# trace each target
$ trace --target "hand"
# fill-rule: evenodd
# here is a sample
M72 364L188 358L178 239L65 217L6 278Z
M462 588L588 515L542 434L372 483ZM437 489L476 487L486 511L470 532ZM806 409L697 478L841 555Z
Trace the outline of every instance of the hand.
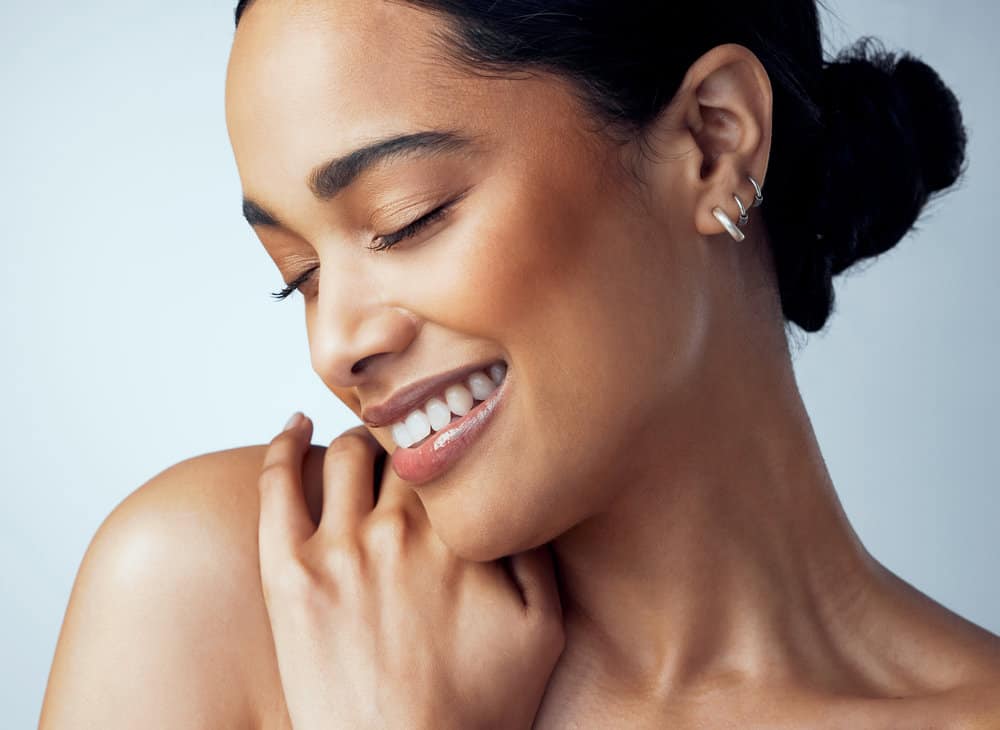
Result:
M455 556L433 531L417 494L390 469L383 470L377 502L373 492L376 457L386 453L364 426L350 429L332 441L323 457L323 510L317 527L309 516L302 492L302 462L312 435L312 421L300 416L298 424L276 436L269 445L260 474L259 548L262 584L289 716L296 730L480 730L530 729L549 677L564 646L561 605L547 545L494 562L467 561Z

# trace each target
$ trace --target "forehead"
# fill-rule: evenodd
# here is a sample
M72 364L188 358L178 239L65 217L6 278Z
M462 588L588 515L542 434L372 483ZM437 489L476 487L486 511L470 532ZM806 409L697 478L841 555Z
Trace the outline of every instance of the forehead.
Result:
M254 168L266 164L271 175L276 165L300 172L314 166L321 158L338 156L357 147L359 142L388 134L427 128L466 126L480 117L485 94L496 94L497 85L487 86L448 64L435 46L434 32L443 28L441 19L403 4L378 0L258 0L242 19L234 40L226 79L226 115L231 139L242 174L251 180L257 179Z

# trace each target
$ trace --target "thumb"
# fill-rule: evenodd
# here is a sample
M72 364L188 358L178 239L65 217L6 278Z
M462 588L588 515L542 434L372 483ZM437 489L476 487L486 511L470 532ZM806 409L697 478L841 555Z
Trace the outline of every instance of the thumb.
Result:
M527 612L557 617L562 621L562 612L556 564L550 545L546 543L533 549L509 556L509 564L514 578L522 592Z

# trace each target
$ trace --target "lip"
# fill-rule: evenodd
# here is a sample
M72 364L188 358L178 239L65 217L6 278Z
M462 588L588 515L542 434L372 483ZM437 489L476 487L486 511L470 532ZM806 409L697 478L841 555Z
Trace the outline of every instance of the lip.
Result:
M395 391L392 396L381 403L365 407L360 414L363 422L371 428L382 428L401 420L431 397L437 394L446 387L454 383L462 382L466 377L477 371L485 371L491 365L498 362L506 362L501 358L496 357L474 364L468 365L416 381Z
M392 467L397 475L405 481L418 485L440 476L455 462L480 438L501 409L511 374L509 366L503 381L487 398L476 405L464 416L432 434L418 446L406 448L397 446L390 456Z

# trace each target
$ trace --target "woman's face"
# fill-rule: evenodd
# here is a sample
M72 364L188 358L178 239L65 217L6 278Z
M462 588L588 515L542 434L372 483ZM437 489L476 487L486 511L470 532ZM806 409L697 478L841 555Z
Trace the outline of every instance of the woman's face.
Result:
M599 132L564 82L543 73L508 79L464 73L446 61L431 36L445 21L408 5L368 0L257 0L241 21L232 50L226 88L227 122L244 194L281 223L254 226L286 282L319 265L302 289L313 369L334 394L357 414L415 380L478 362L502 359L508 366L505 399L484 433L446 472L415 487L436 532L458 555L484 561L539 545L605 508L636 468L670 415L697 369L704 328L705 263L701 259L682 168L663 161L641 186L624 172L619 156L630 152ZM364 172L332 197L318 198L307 184L314 167L384 136L446 129L474 141L473 146L398 156ZM368 246L454 199L448 212L390 250L372 251ZM389 426L371 430L389 453L396 449Z

